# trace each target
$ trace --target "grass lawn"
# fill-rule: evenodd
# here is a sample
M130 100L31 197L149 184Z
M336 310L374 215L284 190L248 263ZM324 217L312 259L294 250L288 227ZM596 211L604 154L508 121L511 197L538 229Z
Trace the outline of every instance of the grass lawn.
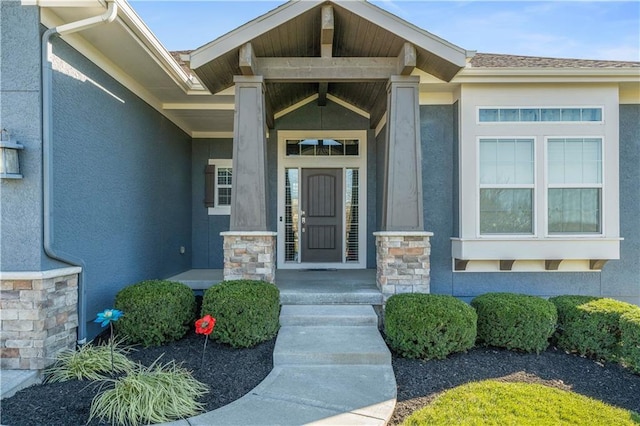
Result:
M500 382L492 380L486 380L456 387L443 393L427 406L414 412L403 424L408 425L580 425L640 425L640 417L637 413L608 405L600 401L571 392L536 384Z

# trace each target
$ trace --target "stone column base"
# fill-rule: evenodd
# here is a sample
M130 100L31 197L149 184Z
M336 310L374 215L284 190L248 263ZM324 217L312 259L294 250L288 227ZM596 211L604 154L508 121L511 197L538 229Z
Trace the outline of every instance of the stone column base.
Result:
M276 233L264 231L228 231L220 234L224 239L224 280L236 280L240 279L257 280L261 280L273 283L275 279L276 260L275 256L276 240Z
M373 233L376 238L376 248L377 270L376 278L377 284L383 295L384 303L391 295L403 293L430 293L430 238L434 234L430 232L404 231L381 231Z
M78 266L40 272L0 272L0 288L2 292L0 303L1 310L0 365L2 369L40 370L53 363L57 354L63 350L74 349L77 337L78 315L77 309L78 295L78 274L82 271Z

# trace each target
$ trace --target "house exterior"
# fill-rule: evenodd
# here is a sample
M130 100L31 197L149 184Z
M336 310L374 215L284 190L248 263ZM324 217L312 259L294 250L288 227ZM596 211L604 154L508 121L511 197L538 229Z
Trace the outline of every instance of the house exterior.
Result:
M603 295L640 305L640 62L592 61L476 53L454 45L364 1L292 1L192 52L167 52L125 0L21 0L1 2L1 127L25 148L19 152L21 177L2 175L1 193L2 368L42 369L59 349L93 338L101 329L91 322L97 312L112 305L115 294L125 286L144 279L165 278L190 269L220 269L226 279L253 278L277 281L278 269L376 269L377 284L385 297L402 292L427 292L453 295L467 301L484 292L505 291L547 296L563 294Z

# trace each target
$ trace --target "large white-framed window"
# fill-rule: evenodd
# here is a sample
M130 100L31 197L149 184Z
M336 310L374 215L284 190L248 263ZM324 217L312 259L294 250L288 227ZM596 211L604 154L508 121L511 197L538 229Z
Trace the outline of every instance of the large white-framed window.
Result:
M570 271L597 271L607 260L620 258L619 165L619 91L615 85L494 84L490 85L463 84L459 95L458 196L459 210L457 234L451 238L452 269L456 271ZM516 139L533 141L532 158L515 156Z
M214 199L214 206L208 208L208 215L230 215L232 186L233 182L232 163L232 159L209 159L208 163L210 166L214 166L214 177L213 181L214 185L213 189Z
M602 123L604 120L602 107L574 107L569 106L565 107L479 107L477 114L477 123L524 123L543 122L566 123L580 122L581 123Z
M534 211L535 205L534 196L535 138L500 138L479 138L479 145L479 229L480 235L534 235Z
M603 141L601 137L548 137L546 141L547 183L547 235L569 235L602 234L603 178L603 160L602 145Z

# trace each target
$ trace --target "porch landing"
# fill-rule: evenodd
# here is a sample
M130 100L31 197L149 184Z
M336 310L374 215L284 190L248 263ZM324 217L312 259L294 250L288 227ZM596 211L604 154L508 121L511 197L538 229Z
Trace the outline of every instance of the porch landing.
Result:
M376 269L344 270L287 270L279 269L276 273L275 283L280 291L282 305L293 304L356 304L381 305L383 300L382 294L376 285ZM194 290L204 290L223 280L223 271L219 269L193 269L168 278L173 281L183 282Z

